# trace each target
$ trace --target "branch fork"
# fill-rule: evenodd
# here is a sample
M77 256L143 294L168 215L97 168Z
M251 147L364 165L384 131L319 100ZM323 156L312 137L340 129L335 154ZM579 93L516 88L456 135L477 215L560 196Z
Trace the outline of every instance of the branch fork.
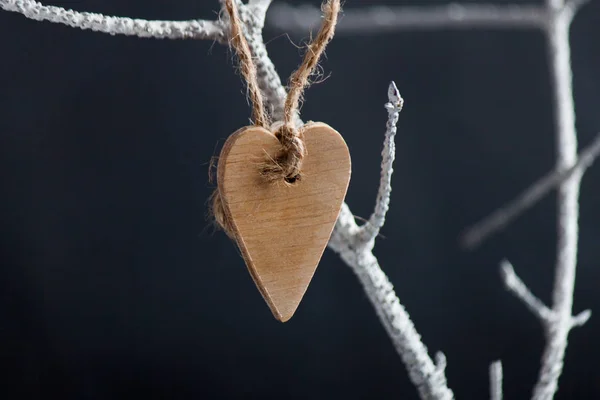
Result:
M511 263L507 260L502 260L500 269L503 282L508 290L526 305L529 310L539 319L547 330L554 329L557 324L563 323L561 314L545 305L540 299L535 296L516 273ZM568 331L573 328L582 326L588 321L591 316L591 310L587 309L574 316L565 319Z

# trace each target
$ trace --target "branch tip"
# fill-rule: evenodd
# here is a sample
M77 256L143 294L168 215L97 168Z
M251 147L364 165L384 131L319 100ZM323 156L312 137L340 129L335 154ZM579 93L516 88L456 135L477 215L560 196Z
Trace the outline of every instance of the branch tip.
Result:
M580 327L586 324L591 317L592 313L590 309L583 311L576 316L572 317L571 323L572 327Z
M555 313L546 306L543 302L533 295L529 289L517 275L511 263L507 260L503 260L500 264L500 270L503 281L507 289L511 292L527 306L527 308L543 322L547 324L553 322L555 319Z
M583 6L591 0L567 0L564 7L568 7L572 13L575 13Z
M372 214L365 224L361 226L358 238L358 242L364 246L373 246L375 237L376 238L384 224L386 215L389 208L390 198L392 189L391 182L395 157L395 138L397 131L397 123L399 119L399 114L403 106L403 100L394 81L391 81L388 87L388 102L384 105L388 112L388 117L384 142L382 153L382 161L379 188L374 212Z
M435 358L436 370L439 372L444 373L445 370L447 366L447 361L446 357L444 353L440 351L439 351L435 354Z
M400 93L394 81L391 81L388 88L388 100L391 105L398 109L398 112L402 110L404 102L404 100L400 94Z
M503 282L504 282L507 287L508 290L513 283L516 277L516 274L512 265L507 259L505 259L500 262L500 270Z

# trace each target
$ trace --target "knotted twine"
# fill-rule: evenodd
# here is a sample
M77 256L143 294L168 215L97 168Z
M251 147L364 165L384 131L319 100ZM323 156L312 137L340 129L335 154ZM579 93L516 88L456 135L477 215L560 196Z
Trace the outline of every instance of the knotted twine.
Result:
M316 69L320 58L328 44L333 38L340 8L340 0L326 0L322 5L323 21L317 36L308 45L302 64L290 76L285 104L282 124L274 133L280 144L280 149L277 157L267 157L259 170L262 176L268 183L282 182L287 185L291 185L302 178L301 168L303 159L306 154L306 149L295 123L304 91L310 84L309 79ZM230 20L231 33L230 44L237 54L241 72L248 86L248 95L253 106L252 117L254 125L269 129L270 119L266 112L262 95L257 78L257 68L253 61L251 50L243 31L242 24L237 7L237 0L225 0L224 4ZM224 212L221 196L218 187L211 196L212 203L211 212L217 225L222 228L230 238L234 238L232 223Z

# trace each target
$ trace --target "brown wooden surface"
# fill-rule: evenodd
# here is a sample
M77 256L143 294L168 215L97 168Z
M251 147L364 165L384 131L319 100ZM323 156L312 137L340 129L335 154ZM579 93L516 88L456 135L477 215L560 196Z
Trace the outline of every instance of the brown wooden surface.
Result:
M290 319L296 310L311 280L332 232L349 184L351 169L349 151L341 135L326 124L310 122L302 130L307 153L302 165L303 179L288 187L282 183L268 184L261 178L259 169L267 154L275 158L280 145L274 135L266 129L254 126L242 128L228 138L221 153L218 166L218 186L227 216L233 223L236 239L249 270L264 299L277 319L284 322Z

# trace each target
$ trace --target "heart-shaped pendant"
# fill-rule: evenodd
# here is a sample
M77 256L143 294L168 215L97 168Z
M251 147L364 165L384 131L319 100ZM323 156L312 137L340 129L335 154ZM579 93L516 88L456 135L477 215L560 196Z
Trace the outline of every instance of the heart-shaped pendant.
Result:
M302 164L302 179L289 185L266 182L260 174L260 167L268 156L276 158L281 145L275 135L266 129L255 126L242 128L228 138L221 153L218 165L218 188L226 216L231 223L236 240L250 273L260 292L276 318L284 323L291 318L305 293L327 244L332 232L348 188L351 172L351 162L347 145L339 133L326 124L310 122L300 128L306 151Z

